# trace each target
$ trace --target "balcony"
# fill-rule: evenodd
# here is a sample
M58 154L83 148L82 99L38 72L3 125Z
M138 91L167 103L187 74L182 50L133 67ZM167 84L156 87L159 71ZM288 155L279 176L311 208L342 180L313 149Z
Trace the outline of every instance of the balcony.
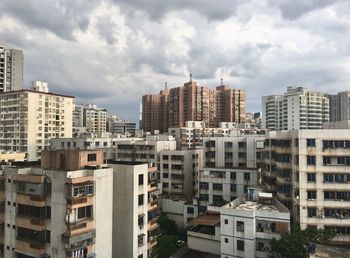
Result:
M66 234L66 233L61 236L62 243L70 245L75 245L84 241L92 242L96 235L96 233L95 229L93 229L89 231L78 235L72 236Z
M154 210L154 209L158 208L158 202L156 201L152 201L148 203L148 208L149 212L150 210Z
M67 198L67 208L72 209L74 209L86 206L93 205L94 203L94 197L92 196L78 196L80 197L71 198Z
M45 218L40 218L21 216L17 216L16 219L16 226L30 229L38 231L42 231L46 230L47 224L47 219Z
M42 207L46 206L47 202L45 197L22 194L17 193L17 196L16 201L18 204L29 205L29 206Z
M279 184L291 184L291 178L289 177L285 177L277 176L276 178L276 182Z
M26 183L30 183L39 184L44 183L45 179L45 176L43 175L34 175L18 174L16 177L16 181L24 182Z
M153 192L157 190L157 183L156 182L152 182L152 183L148 185L148 192Z
M46 253L45 247L45 243L37 241L28 240L22 239L18 239L17 237L16 242L16 250L17 250L21 253L29 253L37 257L41 255Z
M68 227L66 231L65 235L70 236L74 236L83 234L90 231L94 230L94 221L92 220L87 220L87 221L80 223L79 223L68 225Z
M93 177L91 176L84 176L84 177L68 178L67 178L66 182L70 184L79 184L93 182Z
M85 241L84 243L73 246L69 248L65 248L66 257L70 257L72 258L77 256L74 256L74 253L78 251L82 252L84 254L85 251L87 254L86 258L87 257L96 257L96 253L94 253L94 242L92 239L88 241Z

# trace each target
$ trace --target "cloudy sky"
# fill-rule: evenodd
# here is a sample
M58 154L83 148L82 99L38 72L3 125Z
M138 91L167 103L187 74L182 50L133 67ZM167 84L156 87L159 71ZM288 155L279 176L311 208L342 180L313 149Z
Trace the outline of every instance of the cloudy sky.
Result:
M214 87L219 83L221 76L232 87L242 88L246 90L248 111L259 111L262 95L282 93L287 85L298 85L330 92L350 89L350 1L324 0L150 0L107 0L103 1L91 0L0 0L0 43L10 47L23 49L25 57L25 87L33 80L44 80L48 82L51 91L75 95L80 103L95 103L124 118L133 120L137 119L138 106L142 95L146 93L157 93L167 80L169 87L179 86L187 81L190 73L199 83Z

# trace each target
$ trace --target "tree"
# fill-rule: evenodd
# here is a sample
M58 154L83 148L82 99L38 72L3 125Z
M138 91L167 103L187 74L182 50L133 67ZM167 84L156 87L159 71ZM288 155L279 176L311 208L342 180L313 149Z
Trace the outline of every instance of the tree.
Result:
M331 230L327 229L319 229L311 227L304 230L297 229L293 230L291 234L286 234L282 235L280 239L275 239L275 238L270 241L270 258L304 258L308 253L308 249L315 244L325 241L331 240L335 236L335 232Z
M158 237L157 242L156 252L159 258L168 258L171 254L175 253L178 247L177 248L177 243L178 237L174 235L162 235Z
M161 215L159 219L158 218L159 227L160 225L161 234L172 235L176 235L177 233L177 227L176 222L170 219L165 215Z

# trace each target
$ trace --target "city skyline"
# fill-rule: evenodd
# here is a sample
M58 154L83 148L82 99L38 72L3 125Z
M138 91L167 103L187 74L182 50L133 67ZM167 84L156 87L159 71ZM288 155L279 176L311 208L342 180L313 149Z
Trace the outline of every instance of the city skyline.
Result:
M11 48L24 49L24 86L28 87L33 80L45 80L51 85L52 91L77 96L77 101L84 103L95 103L130 120L137 121L138 108L142 95L148 93L155 94L164 87L164 81L168 82L169 88L177 87L188 81L190 72L199 84L213 88L220 84L220 77L229 87L244 89L247 95L247 112L259 111L261 106L261 96L276 93L282 93L284 88L289 85L302 86L329 93L333 93L347 89L350 80L346 76L350 69L348 48L349 22L347 15L350 5L345 1L292 1L281 1L277 3L270 1L223 1L219 4L196 1L190 3L179 1L169 4L158 1L151 5L144 5L142 1L102 1L71 3L67 1L40 3L36 1L21 2L4 0L0 5L0 33L1 43Z

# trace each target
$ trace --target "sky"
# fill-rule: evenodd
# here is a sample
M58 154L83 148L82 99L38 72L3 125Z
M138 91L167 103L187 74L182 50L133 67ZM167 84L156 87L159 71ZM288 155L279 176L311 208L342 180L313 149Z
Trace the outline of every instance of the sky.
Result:
M168 81L168 87L178 87L188 81L190 72L199 84L213 88L220 84L220 77L230 87L246 90L248 112L261 111L261 96L272 94L282 94L289 85L305 87L331 93L350 89L350 1L326 0L150 0L44 0L0 0L0 43L12 48L24 49L24 86L28 88L32 80L43 80L48 82L50 91L63 94L69 94L77 97L77 103L94 103L101 107L107 108L110 114L115 114L122 118L137 121L139 105L143 94L157 94Z

